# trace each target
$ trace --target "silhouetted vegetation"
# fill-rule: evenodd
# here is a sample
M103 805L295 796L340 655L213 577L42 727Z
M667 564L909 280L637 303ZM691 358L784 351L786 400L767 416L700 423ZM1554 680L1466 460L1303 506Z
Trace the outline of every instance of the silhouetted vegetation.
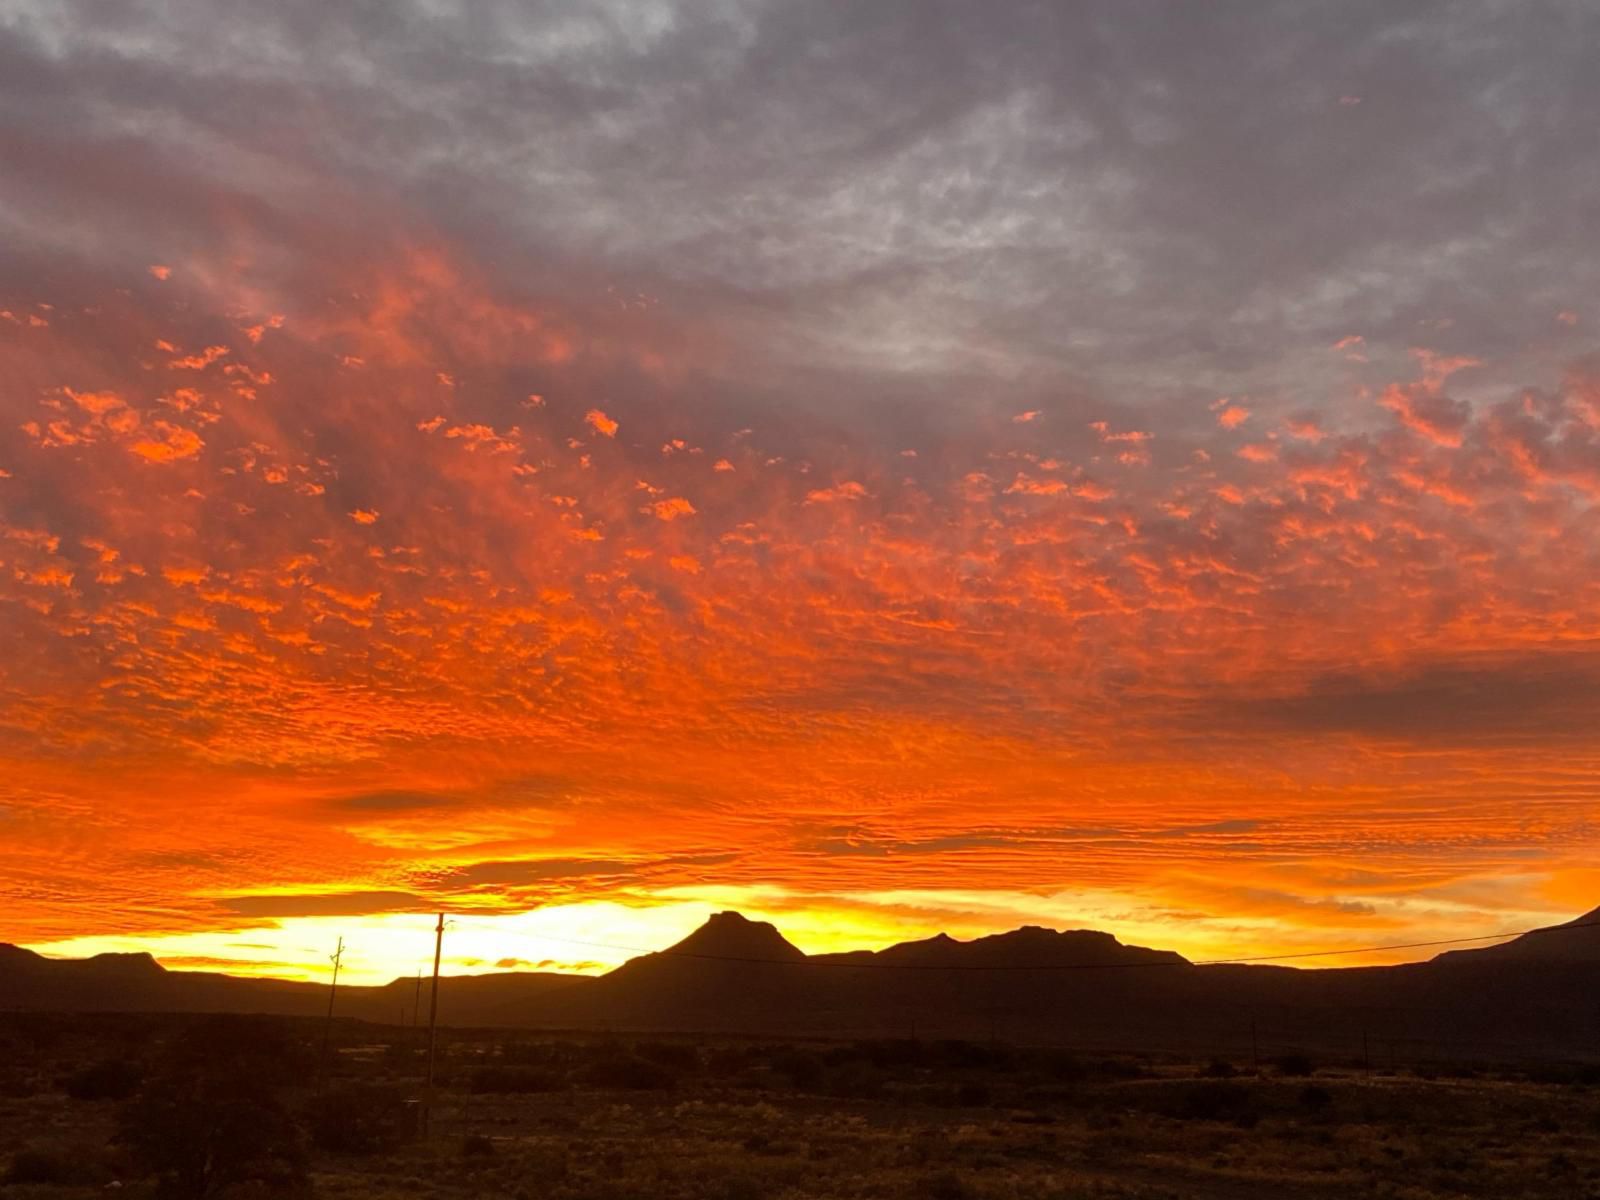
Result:
M336 1154L372 1154L392 1150L415 1132L414 1108L406 1102L406 1089L398 1085L363 1083L345 1083L313 1096L303 1109L302 1122L316 1148Z
M3 1177L6 1185L37 1185L53 1187L94 1186L102 1181L104 1170L98 1161L99 1157L92 1149L79 1146L26 1146L15 1151Z
M636 1053L614 1053L601 1058L591 1064L580 1073L581 1082L593 1087L644 1091L673 1089L677 1081L677 1073L670 1068Z
M528 1094L557 1091L566 1086L565 1077L557 1072L540 1067L507 1065L480 1068L471 1075L471 1091L480 1094Z
M216 1196L249 1182L278 1194L303 1191L306 1180L306 1157L300 1128L290 1114L281 1095L306 1057L278 1021L220 1016L193 1025L170 1042L153 1073L121 1114L121 1134L138 1163L157 1178L159 1195L185 1200Z
M1309 1057L1304 1054L1286 1054L1277 1059L1275 1065L1278 1072L1284 1076L1298 1078L1310 1076L1315 1072L1315 1066Z
M60 1020L44 1046L13 1037L0 1071L23 1094L0 1099L0 1200L85 1200L119 1183L121 1196L216 1198L322 1195L328 1200L486 1196L518 1200L810 1200L821 1197L884 1200L1156 1199L1195 1195L1234 1200L1366 1196L1387 1200L1586 1200L1600 1196L1600 1093L1589 1064L1435 1064L1432 1082L1401 1066L1381 1077L1345 1055L1317 1065L1295 1053L1266 1055L1260 1070L1229 1056L1111 1055L975 1041L892 1039L834 1042L572 1036L453 1030L441 1032L431 1137L414 1137L422 1059L391 1048L419 1044L411 1032L336 1022L329 1057L319 1070L320 1022L108 1017ZM131 1079L139 1085L126 1101L110 1097Z
M124 1100L133 1095L143 1080L145 1072L140 1064L120 1058L99 1061L71 1074L64 1083L64 1091L74 1099L87 1101Z

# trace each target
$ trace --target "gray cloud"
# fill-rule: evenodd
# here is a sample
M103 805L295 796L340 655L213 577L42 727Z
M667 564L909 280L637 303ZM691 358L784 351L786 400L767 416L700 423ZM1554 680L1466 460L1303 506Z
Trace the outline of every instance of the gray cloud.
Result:
M1553 316L1593 295L1600 266L1574 250L1600 222L1599 88L1586 52L1600 34L1600 13L1587 3L1342 3L842 4L281 4L266 6L11 0L0 23L0 118L13 234L75 253L137 255L217 248L246 224L280 241L257 269L294 272L293 258L422 226L456 238L512 287L603 313L628 296L710 317L745 388L767 380L792 404L844 399L800 366L825 358L857 395L876 398L909 372L925 399L974 400L972 387L1094 393L1150 404L1230 390L1285 404L1347 390L1352 368L1327 346L1360 333L1376 366L1418 342L1495 358L1484 389L1565 354Z
M1296 695L1211 702L1197 719L1226 727L1235 722L1249 729L1291 730L1303 733L1352 733L1380 737L1475 744L1557 739L1592 740L1600 731L1600 664L1578 658L1547 656L1448 663L1389 676L1338 675L1310 679Z

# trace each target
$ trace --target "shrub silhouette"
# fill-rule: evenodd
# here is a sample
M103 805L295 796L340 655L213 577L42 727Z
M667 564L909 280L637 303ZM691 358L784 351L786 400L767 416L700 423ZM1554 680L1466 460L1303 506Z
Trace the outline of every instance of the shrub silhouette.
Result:
M78 1186L90 1186L100 1181L101 1175L93 1158L76 1148L30 1146L17 1151L11 1160L2 1181L9 1185Z
M802 1050L790 1050L776 1056L772 1062L773 1070L787 1079L791 1087L800 1091L815 1091L821 1088L825 1077L825 1066L815 1054Z
M140 1065L124 1059L108 1059L87 1066L68 1077L63 1088L72 1099L89 1101L112 1100L125 1100L135 1093L143 1079L144 1071Z
M961 1084L957 1089L955 1095L955 1101L958 1106L967 1107L984 1107L989 1105L992 1100L991 1088L980 1082L969 1081Z
M306 1189L305 1158L300 1135L279 1094L305 1056L280 1028L267 1021L215 1017L186 1028L167 1049L153 1074L121 1113L121 1135L138 1163L158 1178L158 1195L179 1200L203 1200L247 1183L277 1194L302 1194Z
M1299 1099L1300 1104L1307 1109L1316 1112L1320 1112L1332 1105L1333 1095L1328 1090L1315 1084L1309 1084L1300 1092Z
M1314 1065L1308 1056L1301 1054L1287 1054L1278 1058L1275 1064L1279 1073L1289 1077L1307 1077L1313 1074L1315 1069Z
M1188 1086L1177 1093L1168 1108L1168 1115L1187 1120L1227 1121L1246 1127L1254 1125L1259 1118L1253 1095L1248 1088L1235 1083L1219 1081L1205 1081Z
M969 1200L974 1194L973 1189L961 1175L954 1171L947 1170L928 1177L919 1192L931 1200Z
M623 1054L598 1060L590 1065L582 1074L583 1082L596 1087L635 1090L668 1090L675 1086L676 1078L670 1070L662 1065L634 1055Z
M557 1091L565 1086L565 1079L554 1072L536 1067L510 1065L485 1067L475 1072L471 1080L471 1090L477 1094L525 1094Z
M273 1091L247 1076L185 1078L166 1076L151 1082L129 1105L123 1116L122 1133L137 1160L159 1178L158 1194L180 1200L204 1200L240 1183L259 1182L274 1192L299 1192L305 1183L305 1160L298 1129Z
M333 1088L312 1098L305 1107L304 1121L313 1143L320 1149L339 1154L372 1154L394 1149L404 1141L412 1124L411 1113L401 1092L391 1087L354 1084Z
M634 1048L638 1056L668 1069L676 1074L692 1073L700 1068L700 1058L698 1050L694 1045L685 1043L667 1043L649 1042L639 1044Z
M832 1095L848 1099L872 1100L881 1098L884 1094L886 1081L882 1071L865 1062L856 1061L845 1063L833 1072L829 1081L828 1091Z

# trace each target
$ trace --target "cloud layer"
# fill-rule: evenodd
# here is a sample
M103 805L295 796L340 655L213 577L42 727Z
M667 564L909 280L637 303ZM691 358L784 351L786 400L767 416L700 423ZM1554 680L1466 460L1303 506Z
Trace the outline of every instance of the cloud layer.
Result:
M1188 950L1297 946L1405 927L1467 931L1574 908L1596 840L1600 599L1600 359L1595 358L1596 82L1583 53L1600 31L1589 4L1231 5L330 4L12 3L0 5L0 695L0 864L22 940L188 933L449 905L488 912L607 899L638 908L737 894L800 922L882 928L1119 920Z

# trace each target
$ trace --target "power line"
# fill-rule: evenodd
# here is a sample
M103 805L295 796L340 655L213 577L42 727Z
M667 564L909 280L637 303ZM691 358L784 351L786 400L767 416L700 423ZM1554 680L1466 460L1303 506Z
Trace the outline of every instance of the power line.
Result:
M774 959L752 956L722 955L672 949L659 950L538 933L517 933L519 937L638 955L751 964L801 966L855 970L1034 972L1058 970L1132 969L1158 967L1242 965L1441 947L1497 941L1539 934L1600 927L1600 921L1536 927L1492 934L1403 943L1389 943L1337 949L1197 960L1177 959L1100 963L1009 964L959 964L856 962L807 956L799 959ZM487 922L465 919L464 923L491 929Z

